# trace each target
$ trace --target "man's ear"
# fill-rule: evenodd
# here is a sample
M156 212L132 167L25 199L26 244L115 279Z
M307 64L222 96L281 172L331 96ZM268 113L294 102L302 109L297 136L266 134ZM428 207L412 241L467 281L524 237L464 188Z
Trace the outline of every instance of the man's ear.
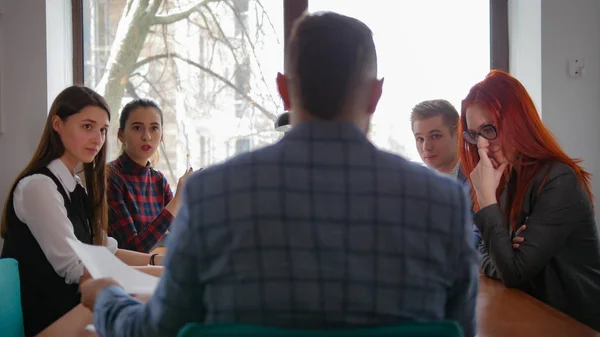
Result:
M291 109L291 104L288 85L287 77L283 74L278 72L276 81L277 81L278 90L284 104L284 110L290 111Z
M452 135L455 140L458 140L459 132L458 124L450 127L450 131Z
M373 114L375 111L378 103L382 95L382 89L384 81L384 78L378 80L374 80L371 89L371 91L368 104L368 114Z

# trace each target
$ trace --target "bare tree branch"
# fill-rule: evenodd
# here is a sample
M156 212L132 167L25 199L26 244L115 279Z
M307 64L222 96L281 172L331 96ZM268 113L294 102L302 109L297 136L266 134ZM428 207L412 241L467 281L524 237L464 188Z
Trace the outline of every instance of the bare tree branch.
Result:
M262 2L258 0L256 0L257 5L262 9L262 13L267 19L273 32L274 32L278 31L276 30L274 25L266 11L266 10L262 4ZM276 37L277 43L280 44L279 38L275 35Z
M245 94L230 81L212 70L193 61L187 58L181 56L175 53L171 53L169 54L164 54L154 55L146 58L140 61L135 64L134 69L137 69L142 66L151 62L155 61L159 59L168 58L176 58L193 66L209 74L219 80L226 85L234 90L238 94L246 99L250 103L265 115L265 116L273 121L275 121L277 117L276 115L265 108L249 96Z
M191 19L187 20L193 25L199 28L200 30L207 31L210 33L210 29L207 27Z
M219 21L212 10L208 7L206 7L207 10L215 22L216 24L221 37L223 38L223 42L228 46L231 51L236 65L238 65L239 61L236 54L235 49L225 34Z
M212 41L212 45L210 49L210 56L207 64L209 65L207 66L212 66L213 62L215 58L215 55L218 51L216 47L216 46L219 42L218 39L216 39Z
M170 51L168 39L168 30L167 26L163 25L162 28L162 37L164 45L166 51L167 59L165 63L164 61L164 65L159 77L158 76L157 82L160 82L165 74L168 66L168 62L169 60L168 56L171 52ZM138 68L133 68L136 69Z
M249 34L239 13L233 5L226 1L225 0L225 4L230 7L239 23L242 28L243 35L247 38L255 61L258 68L261 80L264 85L268 87L264 74L260 60L256 52L255 46L251 39ZM274 106L278 106L278 105L273 96L269 92L269 96Z
M133 0L129 0L127 4L126 3L125 13L128 13L131 9L134 1ZM142 4L143 6L143 3Z
M129 78L126 83L125 88L128 94L135 99L139 99L140 98L136 91L136 90L132 82L131 82Z
M194 12L199 11L201 7L205 6L209 3L217 1L223 1L221 0L204 0L197 3L190 5L183 9L178 12L166 15L156 15L152 21L152 24L161 25L166 25L174 23L187 18Z
M219 39L219 37L213 34L213 32L211 28L210 29L211 25L206 16L202 11L199 11L198 13L202 18L204 22L205 23L210 37L213 39L218 41ZM192 20L188 20L191 22L192 22Z
M160 7L160 6L163 2L163 0L153 0L153 2L150 7L151 7L153 13L157 13Z

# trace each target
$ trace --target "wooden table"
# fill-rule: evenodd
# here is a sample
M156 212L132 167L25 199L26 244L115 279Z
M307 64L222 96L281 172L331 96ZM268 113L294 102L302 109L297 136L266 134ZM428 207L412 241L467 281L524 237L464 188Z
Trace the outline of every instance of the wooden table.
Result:
M498 282L481 276L479 283L480 287L477 301L478 337L531 337L535 336L554 337L574 336L579 337L600 337L600 333L596 332L584 325L522 292L514 289L508 289ZM92 316L90 311L79 305L37 336L46 337L62 336L67 337L97 337L96 333L85 331L84 327L92 322Z
M561 337L565 336L582 337L600 337L599 333L568 316L528 295L518 290L505 288L501 283L480 275L477 305L478 337L498 337L502 336L511 337L530 336Z

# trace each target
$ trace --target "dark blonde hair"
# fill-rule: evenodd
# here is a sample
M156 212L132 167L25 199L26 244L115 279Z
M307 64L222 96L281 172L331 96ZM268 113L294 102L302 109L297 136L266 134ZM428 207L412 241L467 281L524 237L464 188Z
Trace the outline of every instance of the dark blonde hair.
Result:
M86 107L91 106L98 107L106 111L110 120L110 108L103 97L91 89L83 86L71 86L62 91L56 98L51 106L39 144L31 160L12 184L9 195L5 203L0 222L0 233L2 237L6 236L8 221L8 210L13 199L12 195L17 184L22 178L48 165L54 160L60 158L66 150L59 135L52 126L52 121L55 115L65 122L71 116L76 114ZM106 187L105 168L107 145L105 142L92 162L83 164L83 169L91 212L90 216L94 245L105 245L105 236L108 220L108 210L106 198Z
M441 116L444 123L450 130L452 135L455 133L458 127L459 117L460 117L458 112L455 108L449 101L442 99L436 99L434 100L429 100L421 102L414 106L410 115L411 126L414 127L414 122L439 116Z

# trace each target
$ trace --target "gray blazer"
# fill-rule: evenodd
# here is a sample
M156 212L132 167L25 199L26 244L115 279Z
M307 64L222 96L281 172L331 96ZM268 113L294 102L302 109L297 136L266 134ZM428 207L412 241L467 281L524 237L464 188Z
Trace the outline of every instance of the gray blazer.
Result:
M496 204L486 207L474 215L474 222L482 233L484 245L480 246L481 254L481 267L487 276L501 280L506 286L519 288L535 297L597 330L600 331L600 247L592 202L570 167L561 163L549 163L540 170L526 193L521 213L518 218L517 227L526 222L527 228L520 235L525 239L518 249L512 249L513 230L509 231L505 215L501 207L506 207L510 187L516 176L514 172L502 196L500 205Z
M102 331L118 336L151 330L146 336L174 335L187 322L260 324L292 328L331 328L397 324L406 321L455 319L462 327L467 337L475 334L475 310L478 276L476 253L468 220L467 201L458 183L395 155L377 149L355 125L344 122L313 121L296 125L278 143L205 169L190 176L185 186L182 206L173 224L164 272L155 294L147 306L127 307L127 315L110 315L127 303L117 291L104 291L97 304L96 324Z

